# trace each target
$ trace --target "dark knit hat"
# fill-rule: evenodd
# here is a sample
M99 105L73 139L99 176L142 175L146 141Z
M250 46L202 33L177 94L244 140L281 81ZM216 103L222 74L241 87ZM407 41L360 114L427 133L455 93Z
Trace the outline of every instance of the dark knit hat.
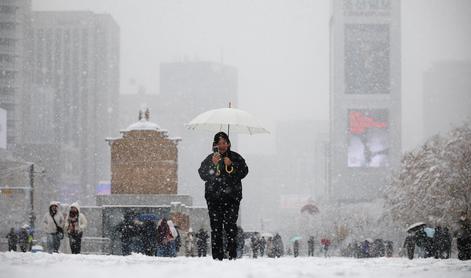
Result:
M219 132L215 134L213 142L213 146L217 144L221 138L225 140L226 142L230 144L231 143L229 138L227 134L224 132Z

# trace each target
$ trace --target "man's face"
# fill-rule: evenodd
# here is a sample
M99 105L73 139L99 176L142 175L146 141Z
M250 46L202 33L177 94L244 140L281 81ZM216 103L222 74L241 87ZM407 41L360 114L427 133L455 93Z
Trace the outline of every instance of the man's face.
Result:
M230 146L230 145L224 138L220 138L217 144L217 145L219 152L220 153L222 154L226 152Z
M55 214L57 212L57 208L58 209L56 205L52 205L51 208L51 209Z

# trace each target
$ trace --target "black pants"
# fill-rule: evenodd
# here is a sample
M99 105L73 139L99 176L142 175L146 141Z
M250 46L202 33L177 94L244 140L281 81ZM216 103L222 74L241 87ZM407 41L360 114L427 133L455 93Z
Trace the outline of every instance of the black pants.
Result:
M213 259L223 260L224 256L223 236L225 232L227 240L227 248L229 259L235 259L237 256L237 231L238 233L237 223L240 201L234 200L227 201L219 200L207 200L208 209L211 229L211 239L212 255Z
M198 257L206 257L206 252L207 254L206 248L208 247L204 246L200 245L202 246L198 246Z
M471 260L471 238L461 239L463 238L458 238L457 241L458 255L458 259L463 260Z
M9 246L8 249L9 247L8 251L17 251L17 244L16 243L14 244L10 244L9 242Z
M69 235L69 241L72 255L73 254L80 254L81 250L81 245L82 235L80 234L78 235Z
M415 246L410 247L409 245L406 249L407 251L408 258L412 260L414 257Z

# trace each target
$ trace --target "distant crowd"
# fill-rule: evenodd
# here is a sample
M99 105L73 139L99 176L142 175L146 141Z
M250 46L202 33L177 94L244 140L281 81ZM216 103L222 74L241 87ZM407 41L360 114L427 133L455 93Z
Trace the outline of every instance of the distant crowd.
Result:
M186 231L182 230L169 219L163 218L157 220L155 215L139 215L129 212L124 214L124 219L115 226L111 240L120 241L121 255L129 255L133 253L141 253L149 256L174 257L180 254L190 257L199 256L208 256L210 234L202 227L196 233L190 228ZM408 228L408 234L398 251L398 256L406 256L410 259L417 257L428 258L447 259L451 257L453 239L455 237L459 260L471 260L471 222L466 212L462 212L456 226L452 231L447 227L438 226L432 227L420 222ZM304 242L302 236L294 236L289 239L289 244L285 244L280 234L252 232L246 232L238 226L237 240L237 257L248 256L255 258L261 257L278 258L284 256L300 256L301 245L306 244L307 250L307 256L314 256L314 250L319 255L328 256L332 243L331 239L323 237L317 240L312 236L308 236ZM65 214L59 212L60 204L56 202L51 202L48 210L42 219L42 231L46 233L46 251L50 253L58 252L62 241L66 236L72 254L81 254L82 238L87 228L87 219L81 211L78 203L74 203L68 207ZM343 248L336 248L341 256L358 258L389 257L394 256L394 243L390 240L368 238L358 241L353 241ZM33 241L34 231L31 226L25 224L19 229L11 228L7 235L9 251L19 251L24 252L33 251ZM227 246L227 238L224 237L224 245Z

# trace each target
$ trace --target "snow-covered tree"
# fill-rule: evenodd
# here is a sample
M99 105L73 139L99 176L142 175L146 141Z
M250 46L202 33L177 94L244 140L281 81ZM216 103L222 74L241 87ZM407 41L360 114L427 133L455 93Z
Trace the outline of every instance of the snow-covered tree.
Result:
M418 221L424 221L434 224L450 225L456 221L459 211L471 209L471 130L468 124L450 131L445 137L437 135L431 138L422 146L403 155L401 167L398 172L394 174L392 179L385 189L385 208L395 221L405 226Z

